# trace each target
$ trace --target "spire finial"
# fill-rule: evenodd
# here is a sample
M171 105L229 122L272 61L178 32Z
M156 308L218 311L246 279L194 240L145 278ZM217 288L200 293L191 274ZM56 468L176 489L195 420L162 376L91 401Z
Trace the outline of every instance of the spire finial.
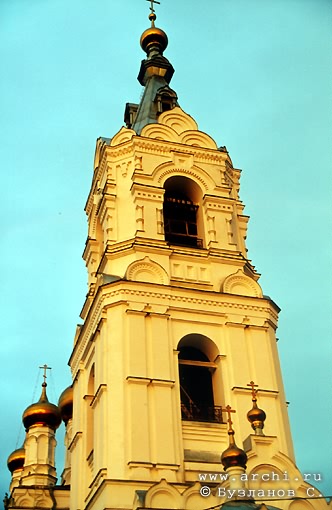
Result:
M154 4L159 4L160 6L160 2L156 0L146 0L149 1L151 5L150 6L150 10L152 14L155 14Z
M231 413L235 413L236 411L237 410L233 410L230 405L225 406L227 407L221 409L222 412L226 412L228 417L227 419L228 427L228 434L230 435L234 435L234 431L232 427L233 421L232 423L231 417Z
M148 17L151 22L151 27L154 28L155 26L154 21L155 23L156 17L154 6L154 4L159 4L160 6L160 2L156 0L146 0L149 1L151 5L150 6L150 11L151 11Z
M43 376L44 380L42 385L43 387L47 386L46 380L47 378L47 370L51 370L51 366L50 368L47 364L43 364L45 365L39 367L41 370L42 368L44 372Z
M251 387L252 395L252 401L257 401L257 389L254 388L258 388L258 385L253 382L255 381L251 381L247 386Z

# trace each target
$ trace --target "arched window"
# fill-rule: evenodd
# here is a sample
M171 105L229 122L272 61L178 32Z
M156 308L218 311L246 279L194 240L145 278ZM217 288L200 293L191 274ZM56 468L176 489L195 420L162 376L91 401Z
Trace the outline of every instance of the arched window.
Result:
M182 420L190 421L213 422L222 423L221 405L216 405L215 399L214 382L213 380L217 366L215 362L210 360L206 353L200 347L197 338L205 338L200 335L188 335L179 343L179 375L180 387L181 409ZM191 339L197 340L191 343Z
M158 90L154 101L157 107L157 113L160 114L166 111L168 111L172 109L176 106L177 106L177 95L170 87L166 86L159 89Z
M165 240L172 244L202 248L203 244L202 239L199 235L199 230L202 230L199 207L198 203L201 193L197 185L192 181L185 177L179 176L169 178L165 184L164 207L163 205L164 222Z

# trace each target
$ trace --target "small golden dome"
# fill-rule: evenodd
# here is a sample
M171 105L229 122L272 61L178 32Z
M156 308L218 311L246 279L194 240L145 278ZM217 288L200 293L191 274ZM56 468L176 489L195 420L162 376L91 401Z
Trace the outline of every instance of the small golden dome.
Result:
M225 470L232 467L241 467L244 469L246 469L247 456L245 452L236 445L234 437L235 433L232 427L231 413L235 413L236 411L231 409L231 406L227 405L225 409L221 410L227 412L228 416L228 427L229 445L227 449L222 453L221 458L221 462L223 465Z
M10 472L12 473L15 471L23 469L25 458L25 451L23 447L13 451L9 456L7 460L7 465Z
M22 418L25 429L28 430L33 426L47 426L55 430L58 428L61 422L61 415L59 410L57 406L49 402L46 393L46 384L45 381L42 385L42 391L41 396L38 402L31 405L24 411Z
M168 45L168 39L166 34L163 30L158 28L154 26L152 26L145 30L141 36L140 40L140 44L143 50L148 54L151 47L153 46L157 46L161 55Z
M58 405L58 407L60 411L62 419L66 425L71 418L72 418L73 406L73 390L72 386L70 386L64 390L61 394L59 398Z
M256 435L263 435L264 422L266 418L266 413L262 409L258 408L257 403L257 391L258 393L257 387L259 386L252 381L246 385L251 387L253 408L247 413L247 418L251 425Z
M266 418L266 413L261 409L259 409L255 401L253 401L253 407L247 414L247 418L251 424L252 428L255 430L257 427L263 429L264 427L264 422Z
M236 445L234 440L233 435L230 435L230 444L228 448L222 453L221 460L225 470L231 467L239 467L246 468L247 456L245 452Z

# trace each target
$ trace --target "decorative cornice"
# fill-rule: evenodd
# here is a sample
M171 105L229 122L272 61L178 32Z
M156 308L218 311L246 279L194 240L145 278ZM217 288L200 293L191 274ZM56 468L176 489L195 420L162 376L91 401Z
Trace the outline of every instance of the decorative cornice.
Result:
M75 376L81 358L86 346L99 323L103 307L123 303L128 304L128 300L135 299L143 299L150 303L154 300L163 301L168 307L173 308L175 307L181 310L185 308L193 309L196 305L201 309L202 305L209 307L210 311L219 314L219 310L223 315L230 311L234 311L262 313L268 314L270 319L276 323L278 316L272 302L268 299L249 296L241 296L241 303L237 302L238 296L232 295L219 294L214 291L209 291L209 297L206 296L207 292L198 290L194 292L199 294L202 292L205 297L192 297L193 290L150 283L140 283L120 280L115 282L103 285L97 290L97 294L94 298L85 323L80 332L70 360L70 365Z
M98 484L99 480L100 479L104 479L106 477L107 473L107 469L103 468L101 469L100 469L92 481L89 487L93 487L91 486Z
M134 182L131 188L131 192L135 199L153 200L153 202L159 201L162 205L163 201L163 196L165 192L164 188L159 188L154 186L150 186L146 184L142 184L140 183Z
M170 380L156 379L154 378L150 380L150 383L152 386L165 387L173 388L175 384L175 382L174 380Z
M141 385L146 386L152 385L155 386L174 387L176 381L172 380L168 380L152 378L133 376L127 376L126 380L127 380L128 383L132 383Z
M111 158L112 162L120 157L131 155L134 153L134 145L133 140L137 137L133 137L132 139L118 146L110 147L112 146L107 146L107 155Z
M234 204L238 203L237 202L234 198L230 197L223 197L212 195L205 195L203 198L203 205L210 209L220 209L224 210L233 211Z
M269 396L275 398L279 395L279 391L277 390L259 388L259 394ZM241 386L235 386L230 389L235 393L246 395L248 395L248 392L251 391L250 388Z
M173 152L180 152L186 154L193 154L195 158L202 161L218 163L222 164L229 159L228 153L219 151L218 149L204 148L175 142L163 141L137 135L131 139L121 144L121 146L107 146L103 157L105 157L105 154L109 155L112 160L134 153L136 148L143 152L164 155Z
M186 154L193 154L196 159L209 162L222 163L228 159L228 154L224 152L221 152L216 149L197 147L193 145L188 145L180 143L166 141L162 142L154 139L142 137L134 137L134 144L144 152L152 153L168 154L174 151L180 151Z
M71 442L68 447L68 449L71 453L75 447L76 447L79 440L80 439L81 439L83 434L81 433L83 432L79 431L75 433L74 437L73 437Z
M151 379L146 377L136 376L127 376L126 379L128 383L139 384L139 385L148 386L150 383Z
M100 399L103 392L104 393L107 389L107 384L100 384L90 404L92 408L93 407L94 408L96 404Z
M70 358L69 363L72 369L72 374L74 378L79 366L79 362L85 350L86 345L93 333L99 321L101 313L103 303L103 299L100 299L99 293L97 290L97 294L93 300L92 304L88 312L87 318L81 328L80 332ZM81 341L83 335L84 337L84 342Z

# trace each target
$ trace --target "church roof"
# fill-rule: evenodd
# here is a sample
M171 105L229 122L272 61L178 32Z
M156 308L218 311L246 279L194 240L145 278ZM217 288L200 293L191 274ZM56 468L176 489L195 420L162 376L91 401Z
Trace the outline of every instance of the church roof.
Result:
M240 501L231 501L224 503L221 507L222 510L279 510L281 509L274 506L266 505L264 504L266 503L260 503Z

